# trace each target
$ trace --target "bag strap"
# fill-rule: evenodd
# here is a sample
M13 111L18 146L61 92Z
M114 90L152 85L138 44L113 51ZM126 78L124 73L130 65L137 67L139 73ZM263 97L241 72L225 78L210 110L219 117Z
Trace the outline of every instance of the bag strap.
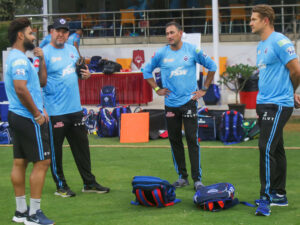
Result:
M145 196L144 191L140 189L136 189L136 196L138 200L142 205L149 206L154 206L154 204L147 200L147 198Z
M225 131L225 132L224 136L223 141L226 141L228 138L230 130L229 123L230 125L230 118L229 114L230 116L230 111L226 111L228 112L225 112L224 116L224 120L225 126L224 125Z
M161 190L158 188L152 191L152 195L154 199L154 200L156 203L157 207L161 207L166 206L164 207L170 206L175 204L174 202L166 203L165 203L163 198L162 195Z
M237 131L237 127L238 113L237 111L233 111L234 116L233 117L233 135L235 138L237 143L238 141L239 143L240 138L238 136Z

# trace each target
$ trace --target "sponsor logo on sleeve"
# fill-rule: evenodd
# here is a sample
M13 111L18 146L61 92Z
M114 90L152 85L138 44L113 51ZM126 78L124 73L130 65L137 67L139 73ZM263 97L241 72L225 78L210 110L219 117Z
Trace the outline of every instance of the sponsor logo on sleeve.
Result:
M27 64L26 60L22 59L18 59L16 60L12 63L12 67L23 65L26 66Z
M197 55L201 50L197 48L196 51Z
M291 46L286 49L286 50L290 56L295 55L296 54L295 49L293 46Z
M25 76L25 69L17 69L15 73L16 75L20 75Z
M292 43L291 42L291 41L287 39L283 39L279 41L276 43L280 46L279 47L285 46L284 45Z

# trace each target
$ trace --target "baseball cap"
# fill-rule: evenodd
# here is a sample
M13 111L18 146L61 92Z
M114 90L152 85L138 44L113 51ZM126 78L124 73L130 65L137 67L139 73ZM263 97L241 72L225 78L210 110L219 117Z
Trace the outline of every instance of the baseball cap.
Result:
M60 29L60 28L64 29L69 30L69 25L67 21L63 18L58 18L54 20L53 24L53 28L56 29Z

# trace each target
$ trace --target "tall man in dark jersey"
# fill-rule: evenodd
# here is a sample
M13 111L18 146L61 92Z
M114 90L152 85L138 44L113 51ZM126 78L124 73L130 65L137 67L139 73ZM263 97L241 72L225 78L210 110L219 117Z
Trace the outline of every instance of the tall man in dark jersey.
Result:
M217 68L213 60L209 57L201 50L192 45L181 40L183 33L179 24L175 22L171 22L166 25L166 38L170 44L158 50L155 54L150 63L145 66L143 73L145 78L158 95L165 96L165 114L168 132L172 153L174 165L179 178L173 185L177 187L182 187L189 184L185 161L184 148L182 140L182 121L184 125L186 138L188 146L192 178L194 182L194 188L197 189L203 185L201 181L202 176L201 172L200 155L200 148L197 136L198 132L197 105L197 100L205 95L208 88L214 77L215 72ZM204 86L201 90L197 90L196 65L198 62L209 70ZM163 88L159 88L154 79L152 74L153 70L158 67L161 69L161 77Z
M49 142L48 123L43 111L43 103L40 85L45 85L45 80L39 80L39 76L42 76L46 71L43 52L40 48L35 48L33 42L35 38L32 31L30 21L26 18L18 18L11 22L8 31L8 37L12 47L6 62L5 68L5 87L9 103L8 121L12 132L13 140L13 154L14 158L11 179L14 189L16 201L16 211L12 221L18 223L32 224L33 225L42 224L49 225L55 223L46 217L40 209L42 191L44 184L46 173L50 164L50 160L51 156ZM30 208L27 207L25 192L25 179L26 169L29 162L33 162L33 168L30 175ZM40 60L40 70L38 75L30 60L26 57L25 52L34 49L34 53Z
M63 18L54 20L51 41L51 42L43 48L45 58L45 62L47 70L47 84L43 89L45 107L50 118L50 134L53 133L53 141L50 146L55 153L52 157L51 166L52 174L57 187L56 195L63 197L71 197L76 195L68 186L63 172L62 159L62 146L65 138L67 138L71 148L72 153L84 184L83 192L88 192L105 193L109 192L109 188L104 187L97 183L95 177L91 172L91 165L89 145L87 134L84 123L82 121L83 116L79 92L78 77L76 73L75 63L79 57L78 53L75 47L66 43L69 32L69 27L67 21ZM81 71L82 79L88 79L91 75L87 67Z
M260 127L259 150L260 148L260 181L261 185L260 192L260 199L255 201L258 206L255 215L269 216L271 211L269 205L288 206L286 194L286 173L287 169L286 159L283 141L283 128L290 117L294 108L298 103L298 96L294 94L300 82L300 65L293 44L287 37L280 33L274 31L274 26L275 14L273 8L267 5L256 5L252 10L251 20L250 24L252 32L260 35L261 40L257 48L257 65L259 69L259 92L257 98L257 105L258 123Z

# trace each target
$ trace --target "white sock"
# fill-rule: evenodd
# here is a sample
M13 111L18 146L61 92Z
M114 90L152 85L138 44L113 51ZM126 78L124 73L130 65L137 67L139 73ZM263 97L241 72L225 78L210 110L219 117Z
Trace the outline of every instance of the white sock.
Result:
M26 196L24 195L25 196L21 196L15 197L16 201L16 211L18 211L22 213L25 213L23 212L27 211L27 209Z
M30 215L36 214L36 211L40 209L40 205L41 199L36 199L30 198L30 206L29 215Z

